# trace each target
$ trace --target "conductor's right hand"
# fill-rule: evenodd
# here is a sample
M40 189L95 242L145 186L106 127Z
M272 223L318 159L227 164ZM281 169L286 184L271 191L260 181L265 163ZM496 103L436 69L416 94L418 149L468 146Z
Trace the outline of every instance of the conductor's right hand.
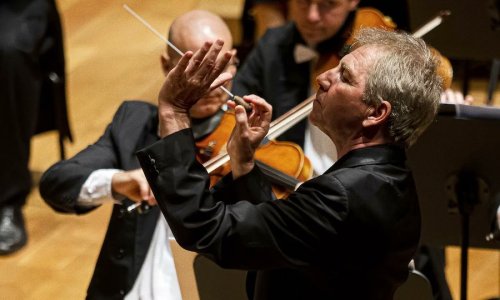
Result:
M137 202L141 201L145 201L151 206L157 203L143 172L142 169L138 169L129 171L120 172L113 175L111 183L113 193L123 195L129 199Z
M232 78L232 74L228 72L224 72L232 56L232 52L228 51L218 56L222 50L224 42L220 40L213 42L207 42L195 53L188 51L183 55L177 64L168 74L161 88L158 99L158 108L160 125L159 129L161 138L183 129L190 127L190 119L188 113L189 109L203 96L214 89L219 87Z
M235 108L235 112L236 124L229 139L227 148L230 158L231 167L233 174L233 178L235 179L248 173L254 168L254 153L268 133L272 114L272 109L271 105L261 98L253 95L243 97L244 100L252 105L253 109L249 116L241 104L236 106L234 102L229 102L230 106Z

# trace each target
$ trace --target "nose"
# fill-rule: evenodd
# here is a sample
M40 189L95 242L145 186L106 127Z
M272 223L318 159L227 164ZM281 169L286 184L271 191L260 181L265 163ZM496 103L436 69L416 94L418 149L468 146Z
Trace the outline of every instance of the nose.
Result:
M320 21L320 15L319 8L317 3L314 2L309 5L307 13L307 20L312 23L316 23L316 22Z
M316 77L316 82L320 90L328 90L329 86L333 83L333 81L330 77L330 74L332 74L332 69L329 70L322 73Z
M326 73L329 71L326 71L320 74L316 77L316 82L319 84L321 81L326 79Z

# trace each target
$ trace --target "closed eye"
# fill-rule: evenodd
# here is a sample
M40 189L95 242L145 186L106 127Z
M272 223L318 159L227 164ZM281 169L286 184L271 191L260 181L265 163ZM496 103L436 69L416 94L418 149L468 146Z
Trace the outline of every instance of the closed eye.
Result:
M348 68L344 65L346 64L341 64L340 73L340 78L342 82L349 83L351 82L351 75Z

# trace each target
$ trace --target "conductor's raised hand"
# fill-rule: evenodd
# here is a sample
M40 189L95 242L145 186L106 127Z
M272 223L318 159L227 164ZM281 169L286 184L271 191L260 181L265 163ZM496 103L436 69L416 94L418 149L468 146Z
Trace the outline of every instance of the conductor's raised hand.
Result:
M205 94L215 88L220 86L232 78L231 74L227 72L223 73L232 56L230 51L224 53L218 57L224 43L222 40L217 40L215 43L207 42L194 54L189 51L184 54L177 64L168 74L159 94L159 106L162 107L166 105L171 106L181 112L185 112Z
M232 74L224 71L232 56L232 52L228 51L219 55L222 49L224 42L218 39L215 43L207 42L194 54L189 51L184 54L177 64L168 74L160 90L158 104L160 120L160 135L163 137L167 135L190 126L188 112L191 107L204 95L214 89L219 87L232 78Z
M268 133L272 114L272 109L271 105L261 98L253 95L243 97L244 100L252 105L253 109L250 115L247 114L244 108L240 105L235 106L234 102L229 102L230 106L235 107L235 112L236 124L229 139L227 148L230 157L231 167L233 174L233 178L237 178L250 172L254 166L254 153Z

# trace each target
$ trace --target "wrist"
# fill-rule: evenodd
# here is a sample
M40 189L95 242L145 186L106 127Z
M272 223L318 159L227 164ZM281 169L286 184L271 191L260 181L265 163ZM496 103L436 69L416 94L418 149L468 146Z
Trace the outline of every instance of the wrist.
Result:
M233 179L236 179L245 175L251 172L253 169L255 165L255 161L253 160L251 160L251 161L243 163L235 164L231 163L231 166Z
M174 107L164 105L159 108L159 132L161 139L167 136L183 129L191 127L190 118L187 110Z

